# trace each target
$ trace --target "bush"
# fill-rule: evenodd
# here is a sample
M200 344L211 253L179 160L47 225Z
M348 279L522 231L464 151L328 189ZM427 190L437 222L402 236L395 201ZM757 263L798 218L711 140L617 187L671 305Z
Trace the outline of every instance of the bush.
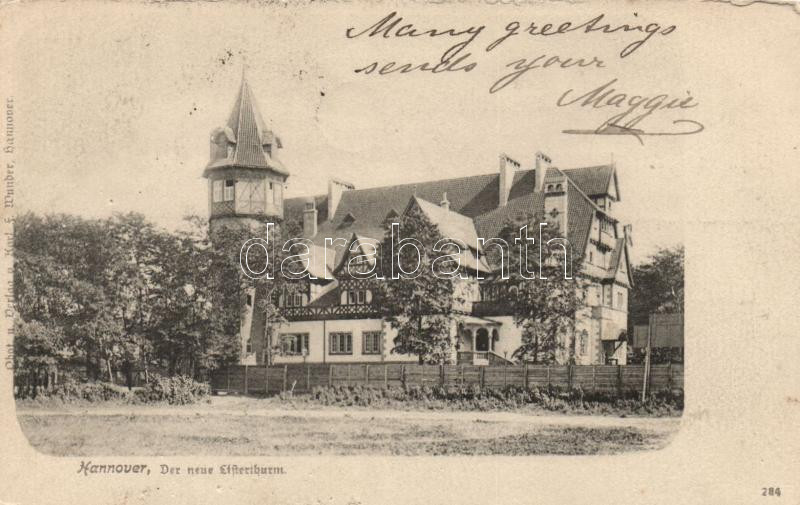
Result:
M527 388L516 386L494 389L482 389L476 385L461 387L408 385L403 387L373 388L361 386L338 386L315 387L307 400L319 404L331 406L347 406L471 410L479 411L529 409L580 414L657 415L678 415L683 408L683 393L658 393L650 396L643 402L633 393L621 397L608 393L587 393L580 389L566 390L557 387Z
M108 382L88 382L84 383L73 380L68 380L49 390L40 390L35 399L25 399L21 401L33 404L64 404L110 402L129 402L132 398L131 393L125 388Z
M152 373L149 380L143 388L131 392L125 387L105 382L78 382L74 380L69 380L57 386L51 390L41 390L35 399L28 399L20 400L22 404L43 405L54 404L58 405L65 404L96 403L102 402L125 403L166 403L174 405L182 405L195 403L204 399L210 394L210 389L207 384L195 381L188 376L163 377Z
M210 394L210 387L205 383L198 382L187 376L164 377L157 374L151 374L148 381L141 390L136 391L135 396L136 400L145 403L152 403L165 402L174 405L183 405L192 404L204 399Z

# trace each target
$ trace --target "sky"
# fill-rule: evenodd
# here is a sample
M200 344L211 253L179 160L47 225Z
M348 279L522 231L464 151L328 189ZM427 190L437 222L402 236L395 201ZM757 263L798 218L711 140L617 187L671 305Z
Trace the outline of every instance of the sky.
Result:
M19 180L17 186L17 209L104 217L113 212L140 212L163 227L174 228L186 214L207 215L207 187L201 174L208 159L210 130L225 123L237 92L244 66L266 123L281 137L284 147L278 155L290 172L288 197L325 193L329 177L347 180L361 188L496 172L501 151L520 161L524 169L533 167L535 151L545 151L561 169L616 162L622 199L614 211L623 223L633 224L632 260L639 262L659 248L683 242L685 141L679 137L653 137L642 145L630 137L567 135L560 131L569 128L595 128L604 115L554 106L555 99L567 88L588 91L616 76L605 69L538 70L496 94L487 93L508 60L554 50L548 43L532 46L524 40L507 42L491 59L481 54L479 73L363 76L352 70L374 60L433 61L448 46L447 41L349 40L342 33L355 22L331 9L326 16L312 8L295 12L243 10L236 23L219 24L212 15L192 17L193 22L182 22L179 8L174 16L116 18L112 5L83 20L84 26L50 24L51 30L29 30L18 46L20 65L16 73ZM600 53L609 59L633 39L621 36ZM430 24L466 26L468 17L437 16ZM505 23L483 19L497 35ZM367 20L381 19L387 9L377 7ZM659 78L667 83L679 79L672 73ZM645 63L631 59L632 67Z

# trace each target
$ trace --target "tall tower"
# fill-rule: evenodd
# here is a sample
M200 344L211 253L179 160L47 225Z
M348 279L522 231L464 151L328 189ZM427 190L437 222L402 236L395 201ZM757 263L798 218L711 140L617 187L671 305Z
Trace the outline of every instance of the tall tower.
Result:
M209 230L213 240L216 231L222 228L236 228L254 231L253 237L267 238L263 235L265 223L274 223L276 232L283 220L283 191L289 174L277 157L277 150L282 148L280 139L267 128L258 108L255 98L243 72L240 88L226 125L215 129L211 132L210 145L210 159L202 175L208 179ZM263 314L255 310L258 293L250 288L244 295L242 302L243 308L238 335L241 343L241 364L254 364L263 360L265 323Z
M220 226L245 226L251 228L263 222L280 223L283 219L283 191L289 174L277 157L277 150L282 148L280 138L267 128L258 108L255 98L243 73L240 88L226 125L212 130L210 141L210 159L202 175L208 180L209 221L212 232Z

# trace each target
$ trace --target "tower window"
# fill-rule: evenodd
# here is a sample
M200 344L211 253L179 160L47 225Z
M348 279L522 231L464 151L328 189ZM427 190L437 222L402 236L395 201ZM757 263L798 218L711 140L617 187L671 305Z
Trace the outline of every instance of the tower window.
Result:
M213 180L212 183L212 202L218 202L222 201L223 195L223 180Z
M233 180L224 180L224 201L233 201L235 192L235 184Z

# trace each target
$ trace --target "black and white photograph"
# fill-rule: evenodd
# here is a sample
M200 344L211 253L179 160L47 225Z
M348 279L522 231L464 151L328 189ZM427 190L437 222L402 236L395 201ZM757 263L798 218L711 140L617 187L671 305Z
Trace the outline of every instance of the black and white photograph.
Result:
M796 2L651 2L608 3L144 2L29 3L0 5L3 79L3 324L2 415L9 465L1 471L0 503L207 503L367 504L378 503L795 503L798 499L798 347L795 302L799 112L796 46L800 16Z

